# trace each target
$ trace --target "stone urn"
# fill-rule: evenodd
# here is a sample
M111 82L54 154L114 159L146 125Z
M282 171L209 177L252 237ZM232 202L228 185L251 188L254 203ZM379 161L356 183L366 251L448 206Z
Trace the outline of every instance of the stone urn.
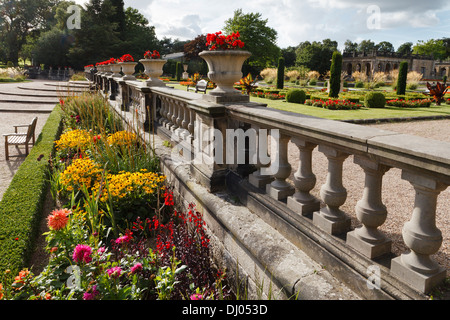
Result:
M112 74L111 76L114 77L122 77L121 73L120 75L121 69L121 65L117 63L113 63L115 64L110 64L110 66Z
M234 84L240 80L243 77L242 70L243 63L251 56L251 53L247 51L235 50L222 50L218 51L203 51L198 55L207 62L209 68L208 77L212 82L216 83L217 87L209 93L209 95L219 97L216 102L239 101L248 100L248 96L243 95L242 93L234 88Z
M150 87L153 86L166 86L164 82L158 78L163 74L163 66L166 64L167 60L159 59L142 59L138 61L143 64L145 69L145 74L150 78L146 81L146 85Z
M133 76L135 72L135 68L137 64L136 62L122 62L118 65L120 65L124 74L123 78L121 79L126 80L135 80L135 77Z

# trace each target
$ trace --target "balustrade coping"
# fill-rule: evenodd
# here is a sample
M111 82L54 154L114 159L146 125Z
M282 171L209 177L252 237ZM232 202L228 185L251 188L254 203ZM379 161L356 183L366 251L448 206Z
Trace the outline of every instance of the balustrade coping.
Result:
M352 154L360 154L377 158L384 163L402 169L426 170L427 174L431 173L444 183L450 186L450 143L431 139L348 123L338 121L316 118L274 109L264 109L263 113L259 107L247 107L243 105L231 105L226 107L232 118L266 127L279 130L286 135L303 137L311 142L319 144L326 144Z

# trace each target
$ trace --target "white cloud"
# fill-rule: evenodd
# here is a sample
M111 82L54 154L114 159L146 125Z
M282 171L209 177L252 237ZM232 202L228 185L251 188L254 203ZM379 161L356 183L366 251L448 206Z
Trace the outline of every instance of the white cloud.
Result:
M425 0L272 0L231 0L216 2L209 0L166 0L162 1L146 0L125 0L125 5L136 8L147 17L151 25L154 25L157 36L161 38L165 36L182 40L193 39L199 34L212 33L223 29L226 20L233 17L235 10L241 8L244 13L257 12L262 14L263 19L268 19L268 25L278 31L278 45L283 48L290 46L295 46L304 41L320 41L327 38L338 41L341 47L347 38L355 42L359 39L371 39L375 41L392 41L394 45L413 40L414 35L425 28L428 33L427 38L435 38L442 37L443 11L447 17L450 12L450 1L446 0L429 1ZM372 30L367 28L367 22L369 16L366 9L371 5L379 6L381 14L381 29ZM89 0L75 0L81 4Z

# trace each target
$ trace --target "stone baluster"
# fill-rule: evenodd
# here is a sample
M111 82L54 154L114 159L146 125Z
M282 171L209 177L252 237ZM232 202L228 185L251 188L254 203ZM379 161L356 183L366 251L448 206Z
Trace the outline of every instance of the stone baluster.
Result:
M319 145L319 151L325 154L328 160L328 170L326 182L322 187L320 192L321 198L326 205L326 206L319 211L314 212L313 219L314 224L329 234L336 235L346 232L350 229L351 221L342 210L339 209L345 202L347 198L347 191L344 187L342 181L343 163L348 156L350 155L328 146Z
M419 174L403 171L402 174L402 179L409 181L413 186L415 190L415 202L411 220L405 224L402 233L404 241L410 252L403 254L391 261L391 273L417 290L426 293L446 278L446 270L430 258L432 254L436 254L441 246L443 240L441 231L436 226L436 216L437 198L440 193L445 190L447 186L430 177L426 177Z
M291 165L288 161L288 144L290 140L290 137L275 131L272 131L271 134L274 139L272 148L276 147L275 148L276 152L272 152L271 154L278 158L274 161L272 158L272 163L268 171L273 172L273 176L275 179L271 184L266 186L266 192L273 198L277 200L283 200L290 196L294 195L295 189L285 180L290 176L292 169Z
M168 111L166 114L166 118L167 120L166 125L166 129L170 129L173 125L172 121L172 117L174 113L174 108L171 102L168 98L165 98L166 103L167 105Z
M273 181L273 177L270 175L263 175L262 172L264 168L267 169L270 165L270 158L268 154L268 139L267 130L261 130L258 126L252 125L253 129L258 133L258 140L256 153L255 166L257 170L249 176L249 183L258 188L265 190L267 185Z
M161 117L159 120L159 123L163 126L164 126L167 120L166 121L167 111L167 107L165 99L163 97L159 97L161 105L161 109L160 113Z
M294 183L296 188L296 192L293 196L288 198L287 204L289 208L304 216L320 210L320 202L317 198L310 194L310 191L316 186L316 177L312 170L312 152L318 145L311 143L299 138L293 138L292 141L298 148L300 152L299 158L300 158L298 171L294 174Z
M362 167L365 173L365 185L362 199L356 204L356 215L362 226L347 234L347 244L352 247L365 256L371 259L378 257L391 251L391 241L384 236L377 228L385 223L387 216L387 210L382 201L382 179L384 175L390 168L380 164L365 157L355 156L354 162Z
M181 126L183 130L182 134L181 135L184 140L187 140L190 134L189 130L190 116L190 111L187 105L185 104L182 105L183 118L181 122Z
M171 119L172 124L171 129L173 131L174 131L179 128L178 127L177 121L179 110L178 105L178 101L171 99L170 98L171 104L173 107L173 113Z

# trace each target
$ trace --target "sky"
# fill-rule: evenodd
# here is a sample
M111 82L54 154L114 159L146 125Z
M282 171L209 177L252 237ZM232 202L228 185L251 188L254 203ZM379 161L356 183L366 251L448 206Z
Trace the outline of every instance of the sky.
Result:
M277 31L278 35L277 45L281 48L297 45L305 41L321 41L326 38L337 41L342 51L346 40L359 43L363 40L371 40L377 44L382 41L387 41L393 44L396 50L404 42L411 42L415 44L420 40L438 39L450 36L450 0L287 0L228 0L222 1L200 0L124 0L126 7L132 7L138 9L149 21L150 25L154 25L157 36L160 40L164 37L183 40L191 40L200 34L214 33L223 29L226 20L233 17L235 10L240 9L245 13L260 13L263 19L267 19L269 26ZM81 5L89 0L74 0Z

